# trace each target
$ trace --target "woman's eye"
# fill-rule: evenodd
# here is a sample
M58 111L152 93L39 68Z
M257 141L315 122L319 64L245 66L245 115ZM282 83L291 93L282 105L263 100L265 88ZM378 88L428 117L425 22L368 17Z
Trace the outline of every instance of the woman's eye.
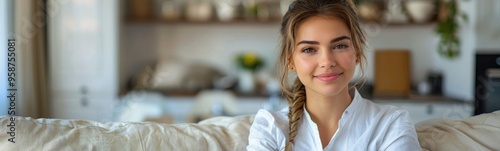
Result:
M315 50L311 48L306 48L301 51L304 53L311 53L315 52Z
M348 48L348 45L340 44L342 45L337 45L336 44L335 49L343 49Z

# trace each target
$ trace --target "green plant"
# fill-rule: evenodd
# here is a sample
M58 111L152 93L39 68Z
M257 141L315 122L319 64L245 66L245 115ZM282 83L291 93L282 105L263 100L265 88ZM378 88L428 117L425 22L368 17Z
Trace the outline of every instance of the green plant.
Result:
M460 25L458 22L461 17L464 21L468 21L467 14L459 10L458 5L458 0L438 0L438 4L440 5L440 12L437 26L436 31L437 35L439 35L440 39L438 46L438 50L439 54L448 58L453 58L457 57L460 53L460 40L456 33L460 30Z
M237 56L236 61L236 62L240 68L254 72L263 67L264 63L264 61L257 55L251 52L245 52L247 53L243 53Z

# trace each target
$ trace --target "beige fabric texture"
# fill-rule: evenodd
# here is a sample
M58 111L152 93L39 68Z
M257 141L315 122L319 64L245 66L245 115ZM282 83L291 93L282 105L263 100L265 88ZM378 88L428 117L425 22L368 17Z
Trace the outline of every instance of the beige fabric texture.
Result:
M500 150L500 110L492 113L479 115L461 120L443 119L425 121L416 125L416 130L420 144L423 150L440 151L483 151Z
M0 150L10 150L14 151L35 150L51 151L60 150L97 151L105 150L135 151L185 150L246 150L248 133L254 115L245 115L247 116L227 117L216 117L202 121L197 124L161 124L149 122L141 123L107 123L103 124L96 122L84 120L39 119L35 119L26 117L15 117L15 144L8 141L11 136L6 132L10 131L10 117L1 117L0 122Z
M38 119L26 117L15 117L15 144L8 141L11 137L8 133L10 129L10 117L0 117L0 150L41 150L45 151L60 150L73 150L86 151L95 150L146 151L169 150L244 150L247 144L248 130L253 120L253 114L233 117L216 117L205 120L197 124L161 124L148 122L108 123L103 124L96 122L84 120ZM500 111L481 115L460 120L433 120L417 124L416 128L422 150L442 151L471 150L500 150Z

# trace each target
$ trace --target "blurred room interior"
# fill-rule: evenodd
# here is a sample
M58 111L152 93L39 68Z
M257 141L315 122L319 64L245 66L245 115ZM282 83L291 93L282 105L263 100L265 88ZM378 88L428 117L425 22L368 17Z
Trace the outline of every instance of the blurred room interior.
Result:
M0 42L2 49L7 47L7 39L16 39L16 115L42 118L87 119L101 122L120 121L151 121L167 123L195 122L212 116L232 116L256 113L258 109L280 110L287 106L285 99L281 97L281 88L277 79L275 63L278 54L280 19L292 0L85 0L1 0ZM358 7L358 14L367 37L365 75L363 84L357 86L362 96L376 103L394 105L409 111L414 123L433 118L463 118L500 109L500 45L500 0L453 0L445 2L434 0L355 0ZM1 74L1 90L0 115L6 115L11 102L5 96L9 96L8 74ZM460 41L442 39L451 34L456 34ZM0 62L7 62L7 53L0 53ZM355 76L352 83L363 79ZM7 71L5 64L0 69Z

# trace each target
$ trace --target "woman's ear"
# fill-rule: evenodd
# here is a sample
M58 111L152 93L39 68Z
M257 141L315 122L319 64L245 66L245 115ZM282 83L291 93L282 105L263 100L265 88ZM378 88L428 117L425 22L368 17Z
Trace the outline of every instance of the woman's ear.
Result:
M295 71L295 67L293 63L292 62L288 62L288 65L287 66L289 71Z
M294 65L288 65L288 69L291 71L295 71L295 69Z
M358 52L356 55L356 63L360 63L360 58L361 58Z
M292 61L292 57L290 56L287 58L288 64L287 66L290 71L295 71L295 67Z

